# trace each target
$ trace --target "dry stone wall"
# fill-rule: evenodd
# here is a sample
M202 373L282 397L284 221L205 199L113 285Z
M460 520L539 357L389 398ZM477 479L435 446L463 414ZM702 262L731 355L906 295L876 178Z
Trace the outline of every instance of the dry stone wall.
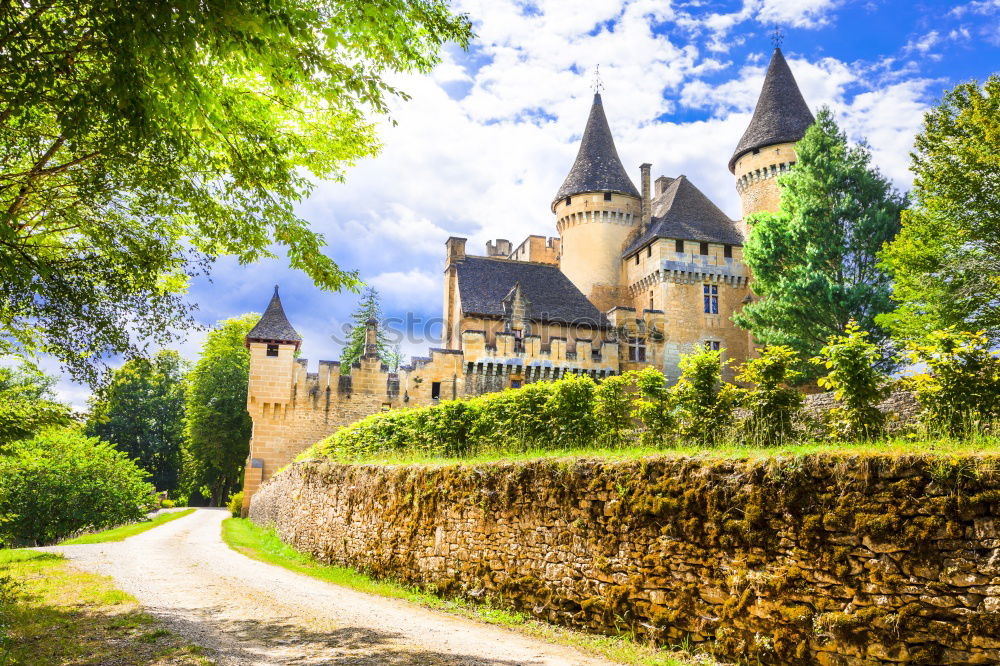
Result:
M728 658L787 664L851 664L874 663L975 664L1000 663L1000 456L844 456L829 454L740 460L666 457L633 461L542 461L452 466L343 465L320 460L295 464L265 484L253 498L249 517L261 525L273 525L285 541L324 560L472 598L491 597L547 620L599 632L628 628L666 643L687 640Z

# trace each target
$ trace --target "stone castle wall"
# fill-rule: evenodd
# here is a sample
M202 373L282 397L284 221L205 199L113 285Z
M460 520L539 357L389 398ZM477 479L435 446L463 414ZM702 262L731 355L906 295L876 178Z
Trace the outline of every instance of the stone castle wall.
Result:
M630 629L664 643L687 641L733 659L788 664L868 664L872 663L979 664L1000 662L1000 457L854 457L833 454L769 459L656 458L637 461L542 461L454 466L351 466L318 461L295 464L260 489L252 503L249 516L260 525L274 525L284 541L323 560L474 598L493 598L547 620L599 632Z

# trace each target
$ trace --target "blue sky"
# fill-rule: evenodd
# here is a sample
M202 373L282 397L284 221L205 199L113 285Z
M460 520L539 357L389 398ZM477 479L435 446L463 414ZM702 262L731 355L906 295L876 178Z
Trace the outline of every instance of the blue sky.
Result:
M478 38L467 53L450 46L432 75L400 77L396 82L413 97L394 106L395 127L382 126L383 153L348 170L346 183L320 183L298 212L327 238L329 255L381 290L389 316L418 320L402 349L416 355L437 343L422 333L426 321L440 316L444 241L450 234L469 237L469 252L481 254L486 240L501 237L518 243L529 233L556 235L549 204L573 160L589 108L594 67L600 64L605 107L623 163L637 182L639 163L652 162L653 176L685 174L733 218L739 214L738 199L726 163L749 120L771 50L771 31L779 25L785 54L810 107L830 106L851 138L870 142L876 164L903 190L909 188L908 154L924 113L947 87L1000 71L1000 0L959 1L871 0L586 1L456 0L455 7L471 15ZM226 258L215 263L210 279L197 279L189 290L202 324L264 308L277 282L290 320L305 339L303 352L314 372L316 360L338 358L340 346L331 336L342 328L356 302L355 295L324 293L289 268L283 258L244 267ZM88 389L62 380L59 395L83 407ZM194 332L176 346L193 359L204 336Z

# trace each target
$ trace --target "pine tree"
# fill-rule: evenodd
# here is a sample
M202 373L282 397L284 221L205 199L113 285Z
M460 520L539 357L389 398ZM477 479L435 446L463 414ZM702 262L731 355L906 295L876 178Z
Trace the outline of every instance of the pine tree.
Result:
M798 161L792 172L778 179L781 190L780 212L756 214L750 218L751 234L744 247L744 257L753 274L752 289L758 298L733 317L737 324L750 330L759 344L791 346L803 360L815 356L830 336L842 334L853 318L878 344L887 340L886 332L874 322L877 316L892 309L890 276L879 266L877 252L897 234L906 200L877 169L870 165L871 155L866 145L849 146L845 134L839 129L829 109L823 108L796 148ZM807 378L814 378L819 370L803 361L799 368ZM883 365L891 364L891 355L887 351L882 358Z
M373 319L378 323L376 329L376 351L380 359L391 368L394 362L387 329L384 322L379 293L374 287L367 287L363 293L357 309L351 316L352 323L348 335L348 339L342 351L340 360L342 374L350 374L350 369L353 364L358 361L365 352L367 325L368 321Z

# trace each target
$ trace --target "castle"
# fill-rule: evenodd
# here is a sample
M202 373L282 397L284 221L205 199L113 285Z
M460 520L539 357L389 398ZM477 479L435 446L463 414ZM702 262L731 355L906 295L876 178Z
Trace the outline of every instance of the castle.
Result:
M245 480L244 508L259 485L311 444L344 426L376 411L421 406L583 372L597 379L652 365L676 381L680 356L702 345L721 350L738 363L754 354L751 336L732 322L731 315L752 298L749 271L741 258L749 214L778 210L780 192L775 178L796 164L795 145L814 119L779 48L775 48L753 116L728 163L741 199L742 220L732 220L683 175L650 180L651 164L640 165L640 188L636 188L620 161L599 93L595 95L575 162L551 203L558 237L530 236L515 248L505 238L487 243L485 256L468 254L464 237L447 239L444 274L443 345L394 373L381 363L374 346L376 322L369 322L365 355L344 375L336 361L319 361L318 373L307 372L307 360L294 358L302 339L286 318L276 289L263 317L245 338L251 357L247 408L254 422Z

